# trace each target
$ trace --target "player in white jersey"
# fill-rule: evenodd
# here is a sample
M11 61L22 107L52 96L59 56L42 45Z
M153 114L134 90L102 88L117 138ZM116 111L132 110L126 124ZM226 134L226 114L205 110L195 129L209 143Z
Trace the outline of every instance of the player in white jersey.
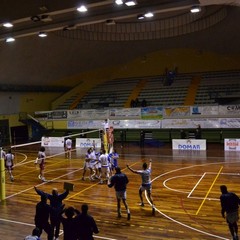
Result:
M8 173L9 173L10 179L12 181L14 181L14 178L12 172L14 164L13 159L14 161L14 156L11 151L10 149L6 155L5 153L5 167Z
M38 178L44 182L46 182L46 180L44 176L45 163L46 157L45 151L45 147L41 147L38 153L38 154L37 158L35 162L37 164L39 164L39 174Z
M103 148L102 153L99 158L99 160L101 163L101 177L100 182L101 184L105 182L107 183L109 178L109 166L108 153L107 155L105 148L104 150Z
M153 200L151 194L152 186L151 181L152 163L152 159L150 159L149 162L149 167L147 167L147 163L145 161L142 166L143 170L134 170L128 165L127 164L127 168L134 173L141 175L142 181L142 183L139 189L139 195L141 202L140 206L144 206L143 197L142 198L142 194L146 189L148 197L152 205L152 215L156 214L155 213L155 207L153 203Z
M90 172L89 175L89 179L92 180L93 180L92 177L93 173L92 164L90 162L92 157L91 152L92 154L92 148L89 148L87 151L86 155L85 156L85 160L83 168L83 173L82 178L83 182L85 179L85 175L88 168Z
M71 155L72 145L72 140L69 138L68 137L65 141L65 145L66 157L69 159L71 159Z

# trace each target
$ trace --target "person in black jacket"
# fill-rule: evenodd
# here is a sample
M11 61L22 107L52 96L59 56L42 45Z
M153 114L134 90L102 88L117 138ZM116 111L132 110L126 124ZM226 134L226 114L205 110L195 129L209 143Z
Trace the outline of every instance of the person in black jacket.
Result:
M55 229L54 237L55 235L55 240L58 240L60 229L60 225L61 221L60 220L60 216L64 206L62 202L68 195L69 194L69 190L67 190L61 194L59 194L57 189L53 187L52 194L49 194L42 191L34 187L36 192L41 196L45 194L50 201L50 205L52 209L51 211L50 218L50 220L51 226L53 230L53 233Z
M94 219L91 215L88 214L88 206L87 204L83 204L81 208L82 212L75 218L77 218L78 234L78 238L81 240L93 240L93 233L97 234L99 232L98 228Z
M225 185L221 185L220 187L221 193L222 193L220 197L221 207L221 213L223 218L226 218L227 223L229 227L230 232L233 238L233 240L238 240L238 227L237 222L239 218L238 210L240 202L240 200L238 196L234 193L230 192L228 192L227 188ZM226 212L226 217L225 215Z
M35 221L35 225L38 230L39 228L39 236L41 235L43 230L47 233L48 237L48 240L52 240L53 238L53 233L52 228L49 222L49 218L51 210L50 204L49 206L47 203L47 196L45 195L41 195L41 200L36 206Z
M77 240L78 238L77 232L78 233L77 217L80 213L78 210L73 207L67 207L69 208L65 208L60 216L63 227L64 235L64 240Z
M127 176L125 175L127 174L122 173L120 168L116 166L115 170L116 172L114 176L112 176L108 182L108 187L110 187L110 188L114 186L116 192L117 204L118 217L120 218L121 216L121 199L127 211L127 219L130 220L130 211L128 207L128 205L126 201L126 193L127 185L129 181Z

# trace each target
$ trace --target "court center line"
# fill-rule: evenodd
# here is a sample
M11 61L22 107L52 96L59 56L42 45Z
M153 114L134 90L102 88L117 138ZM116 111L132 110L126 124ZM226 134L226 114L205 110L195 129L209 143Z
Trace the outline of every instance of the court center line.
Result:
M199 184L203 178L206 174L206 171L199 180L191 191L188 195L187 197L188 199Z
M198 214L206 200L210 192L213 187L213 186L215 183L221 172L223 168L223 167L222 165L218 173L209 189L206 194L203 200L196 213L197 216Z

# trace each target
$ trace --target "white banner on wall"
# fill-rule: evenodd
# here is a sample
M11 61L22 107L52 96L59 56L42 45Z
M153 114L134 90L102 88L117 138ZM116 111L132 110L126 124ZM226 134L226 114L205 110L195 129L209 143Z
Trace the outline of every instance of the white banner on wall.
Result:
M206 140L204 139L172 139L172 149L175 150L206 150Z
M109 125L116 129L128 129L126 128L135 129L157 129L161 128L161 120L110 120L109 123ZM68 121L68 129L99 129L103 127L102 121L96 121L98 120L94 121Z
M120 108L116 109L110 109L109 112L109 118L112 119L140 119L141 117L141 108Z
M240 119L238 118L221 118L222 119L219 119L221 129L222 128L240 128Z
M69 120L70 119L101 119L103 120L109 118L109 110L103 110L93 109L81 110L75 109L77 110L68 110L67 115Z
M96 149L100 149L101 147L101 139L99 138L76 138L76 149L77 147L80 148L89 148L94 146L94 144Z
M219 108L219 115L238 115L239 117L240 113L240 105L220 105Z
M224 139L224 150L227 151L240 151L240 139Z
M202 128L218 128L220 127L219 120L214 118L206 119L202 118L196 119L197 118L191 119L183 119L179 118L177 119L163 119L162 122L162 128L170 128L174 129L174 128L178 129L191 128L196 128L199 124L201 127Z
M214 115L218 115L219 108L217 107L219 106L192 106L190 107L191 115L196 116L196 115L205 116Z
M48 147L64 147L64 137L42 137L41 142L41 146Z

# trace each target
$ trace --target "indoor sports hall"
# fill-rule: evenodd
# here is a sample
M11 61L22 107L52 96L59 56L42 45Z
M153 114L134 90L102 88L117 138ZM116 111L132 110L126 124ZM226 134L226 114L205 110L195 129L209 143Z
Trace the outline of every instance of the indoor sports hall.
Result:
M238 236L231 236L221 205L221 186L226 185L229 191L240 197L240 43L240 0L34 0L0 0L0 7L0 207L0 240L23 240L34 230L36 206L41 199L36 189L49 193L57 189L61 195L67 188L70 192L63 202L65 208L72 207L80 211L83 204L88 204L90 214L96 221L100 233L94 235L95 240L189 240L237 240ZM121 214L117 208L116 190L106 184L116 172L110 172L110 176L99 173L101 156L105 150L107 154L117 153L117 164L129 180L127 187L127 201L130 211L130 216L121 203ZM151 177L146 184L138 171L151 165ZM142 205L138 190L151 186L151 198L144 190ZM65 240L62 224L59 238L55 236L53 240ZM40 240L46 240L48 236L44 231ZM238 216L238 211L234 208L234 221Z

